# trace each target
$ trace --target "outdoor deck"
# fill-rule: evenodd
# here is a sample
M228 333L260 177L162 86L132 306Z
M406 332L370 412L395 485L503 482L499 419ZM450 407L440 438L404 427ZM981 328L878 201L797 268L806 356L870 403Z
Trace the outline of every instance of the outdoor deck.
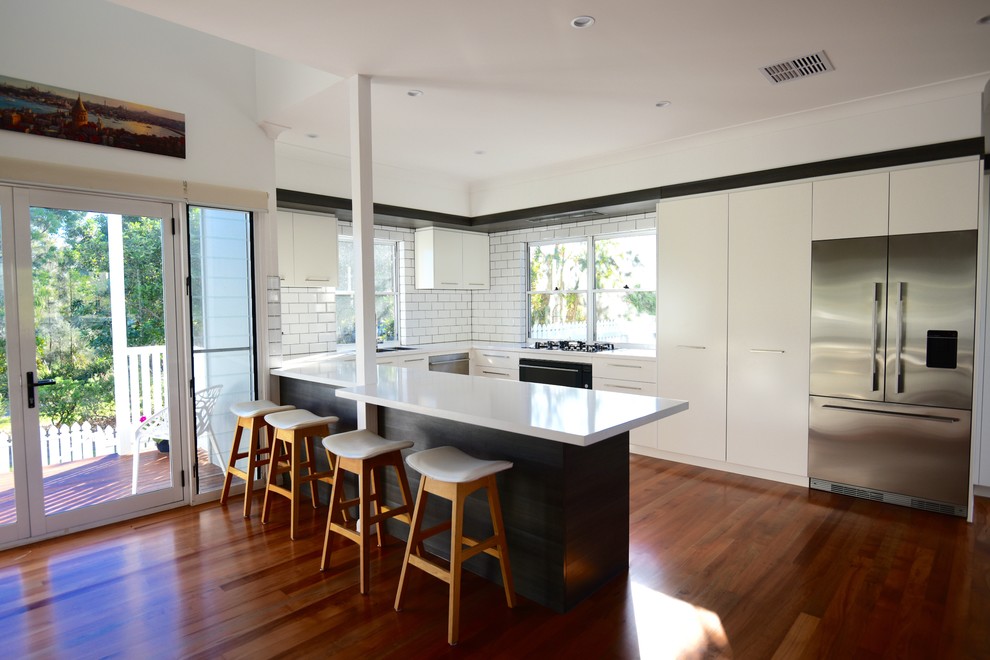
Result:
M45 467L43 480L46 497L46 514L53 514L130 496L132 481L132 456L115 454ZM148 493L167 486L169 482L169 455L153 451L139 453L139 470L138 493ZM200 491L204 493L222 488L224 470L207 460L206 451L199 450ZM2 473L0 477L0 525L14 523L14 473Z

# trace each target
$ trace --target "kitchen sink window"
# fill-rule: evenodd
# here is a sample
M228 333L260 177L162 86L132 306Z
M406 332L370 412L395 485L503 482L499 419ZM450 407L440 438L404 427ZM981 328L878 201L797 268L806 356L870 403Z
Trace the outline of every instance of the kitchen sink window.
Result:
M374 272L375 286L376 332L378 343L394 342L398 340L398 326L397 301L398 297L397 272L397 244L392 241L376 239L374 245ZM338 242L338 284L335 303L336 311L337 344L354 344L356 340L355 328L354 275L354 246L352 237L340 236Z
M529 244L529 339L596 341L630 345L653 345L655 341L656 315L656 255L655 232L595 236Z

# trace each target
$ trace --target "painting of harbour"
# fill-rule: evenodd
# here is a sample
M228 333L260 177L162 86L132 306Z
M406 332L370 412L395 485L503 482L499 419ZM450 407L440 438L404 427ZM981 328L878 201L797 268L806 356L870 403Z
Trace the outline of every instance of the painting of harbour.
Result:
M4 76L0 76L0 129L28 134L176 157L185 159L185 114L106 97Z

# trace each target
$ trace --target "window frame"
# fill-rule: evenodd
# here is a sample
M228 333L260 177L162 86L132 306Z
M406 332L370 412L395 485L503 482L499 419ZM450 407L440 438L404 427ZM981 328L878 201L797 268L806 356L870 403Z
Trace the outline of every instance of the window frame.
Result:
M532 323L532 295L577 293L586 295L586 313L584 338L579 341L593 342L600 341L596 336L597 320L597 298L600 294L621 293L625 289L606 289L598 288L596 247L598 242L615 238L625 238L633 236L649 236L655 243L657 234L655 229L651 229L624 231L546 239L526 242L525 265L527 275L526 290L526 316L527 320L526 343L543 340L531 337ZM585 287L581 289L570 289L559 291L533 290L531 257L530 248L535 246L582 242L586 244L588 259L588 267L585 273ZM653 288L634 289L643 292L651 292L655 295L657 290L656 273L654 273ZM625 343L620 346L632 348L638 347L653 348L648 344Z
M374 297L377 301L379 297L392 299L392 307L394 311L395 339L384 342L381 345L391 345L400 343L400 319L399 300L400 296L399 287L399 241L391 239L376 237L373 242L373 246L384 245L390 246L392 254L392 288L388 291L374 291ZM341 249L347 243L353 251L353 235L338 234L338 262ZM348 296L354 299L355 290L346 290L338 288L334 290L335 300L335 318L336 316L336 299L341 296ZM353 343L342 343L338 341L336 346L350 347L356 345ZM336 337L340 336L339 323L335 321ZM343 280L339 276L339 266L338 269L338 283Z

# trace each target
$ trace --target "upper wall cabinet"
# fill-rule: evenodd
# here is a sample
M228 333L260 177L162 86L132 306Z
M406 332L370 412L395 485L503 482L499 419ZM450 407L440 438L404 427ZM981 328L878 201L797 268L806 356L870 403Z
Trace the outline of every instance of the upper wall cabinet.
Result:
M415 283L417 289L488 289L490 285L490 263L489 238L487 234L430 227L417 230L415 236Z
M813 240L824 240L856 237L888 235L889 174L884 172L870 174L849 176L813 182Z
M889 233L893 235L977 229L979 190L979 160L967 160L894 171L890 172L890 204Z
M337 246L337 222L334 216L322 215L280 210L278 214L278 256L280 281L282 286L291 287L332 287L337 285L338 269Z
M978 216L979 160L970 159L868 174L845 176L813 182L813 240L821 240L976 229Z

